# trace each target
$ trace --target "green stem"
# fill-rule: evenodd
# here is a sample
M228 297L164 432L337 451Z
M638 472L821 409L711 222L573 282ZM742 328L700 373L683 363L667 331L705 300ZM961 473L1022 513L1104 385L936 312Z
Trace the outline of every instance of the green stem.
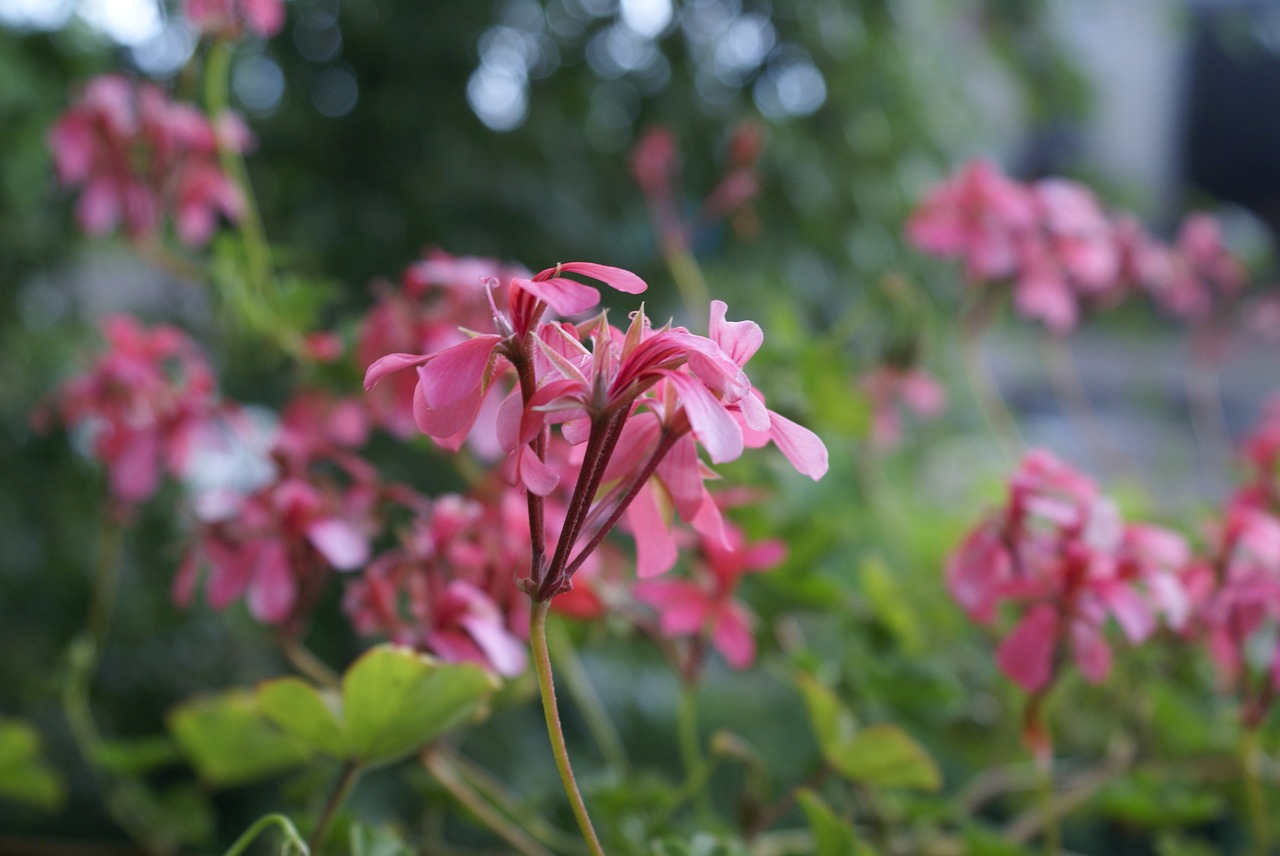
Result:
M1061 839L1054 792L1052 760L1039 759L1036 763L1038 793L1043 822L1043 842L1045 856L1057 856L1061 851Z
M536 673L552 750L562 783L574 815L589 851L594 856L604 856L604 851L593 827L571 767L557 704L546 635L546 623L549 601L532 600L531 604L530 623L530 639Z
M682 682L677 712L677 722L678 742L687 784L698 782L705 784L707 763L702 753L699 735L697 705L697 684L693 682ZM700 818L708 818L713 812L707 791L700 787L695 792L695 808Z
M1242 730L1240 744L1240 756L1248 817L1253 841L1253 852L1261 856L1267 856L1271 849L1271 839L1269 822L1260 771L1261 759L1258 728L1246 726Z
M94 778L109 814L134 842L149 853L166 853L172 850L171 844L155 836L156 820L139 782L126 778L114 779L99 768L97 760L103 740L92 711L91 694L93 678L109 635L117 597L123 548L123 527L109 511L109 519L104 522L100 535L95 576L85 631L72 640L67 653L68 671L62 693L62 705L76 746Z
M254 291L252 297L237 288L235 295L227 295L247 322L258 332L272 338L286 353L297 356L303 352L303 344L297 332L285 328L272 310L270 298L274 293L275 277L270 247L261 218L254 191L242 155L221 143L218 148L219 162L225 174L235 183L244 201L245 208L236 225L243 243L249 279ZM216 40L210 45L205 68L205 87L206 107L211 119L215 120L229 109L230 73L233 48L230 42Z
M686 246L667 247L664 258L692 322L706 317L709 307L709 290L699 265L692 253Z
M1021 445L1016 420L999 391L998 386L982 353L981 336L987 327L988 311L982 298L978 298L963 314L961 326L961 348L966 373L982 418L1001 451L1007 458L1014 459Z
M310 856L311 851L290 819L283 814L273 813L260 818L239 837L224 854L224 856L240 856L261 833L271 826L278 827L285 839L285 847L291 848L302 856ZM282 856L289 851L282 848Z
M351 791L362 772L361 767L354 760L345 763L324 807L320 816L308 839L308 846L312 849L318 851L323 842L324 837L338 810Z
M441 753L429 750L423 754L423 763L427 769L455 799L487 827L518 851L526 856L552 856L552 854L507 817L498 811L475 791Z
M579 837L566 832L548 822L530 806L526 804L504 783L487 770L465 756L442 745L436 749L463 778L467 784L546 847L552 850L576 854L586 852Z
M609 715L598 693L594 690L581 658L575 649L572 641L562 623L555 622L548 629L549 651L569 691L610 768L624 776L630 771L631 766L624 744Z

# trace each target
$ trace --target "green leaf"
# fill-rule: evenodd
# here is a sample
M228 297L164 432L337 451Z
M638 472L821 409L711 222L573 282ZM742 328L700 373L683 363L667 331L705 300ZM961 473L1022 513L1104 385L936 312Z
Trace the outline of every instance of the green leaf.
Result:
M875 611L877 617L898 640L906 653L920 653L923 648L923 639L917 613L901 590L900 577L891 573L883 558L877 555L872 555L865 558L858 569L862 592Z
M345 726L338 711L339 701L336 697L328 697L319 690L299 678L287 677L260 683L256 694L258 709L273 723L311 749L345 760L351 755Z
M266 720L258 710L254 694L249 690L235 689L218 695L199 697L184 702L170 712L167 721L171 734L202 780L217 787L239 784L262 778L288 768L306 759L309 753L292 738L283 733Z
M171 740L162 734L147 737L128 739L104 739L94 748L94 764L104 771L123 776L135 776L180 763L181 756Z
M797 800L805 815L815 840L815 856L866 856L872 852L859 844L856 833L852 826L837 816L816 793L808 789L797 792Z
M379 646L360 657L344 675L342 687L343 705L352 753L365 765L384 764L400 758L459 724L487 713L487 701L497 687L497 679L480 667L468 664L442 664L433 658L403 647Z
M856 723L851 713L840 701L833 691L810 674L802 673L796 676L796 684L803 696L814 732L824 756L834 763L833 755L841 745L852 738L856 730Z
M936 791L941 785L941 775L935 763L925 750L900 728L889 724L879 724L864 729L837 747L827 758L841 774L854 781L881 787L913 787Z
M51 811L57 809L65 799L65 786L62 779L41 757L41 742L39 733L27 723L17 719L0 719L0 797Z

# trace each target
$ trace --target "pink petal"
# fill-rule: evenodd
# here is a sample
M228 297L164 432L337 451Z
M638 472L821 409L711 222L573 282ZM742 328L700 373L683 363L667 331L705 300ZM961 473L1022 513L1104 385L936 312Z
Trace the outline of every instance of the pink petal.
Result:
M444 409L463 399L478 398L479 390L483 383L485 370L496 347L503 339L498 335L487 335L473 338L438 352L430 362L422 366L419 371L420 384L427 404L433 409Z
M1046 686L1051 676L1052 658L1057 639L1059 617L1052 606L1041 604L1031 609L1000 646L996 657L998 665L1007 676L1029 693Z
M544 302L560 315L567 316L578 314L590 309L599 303L600 297L599 293L595 288L569 279L557 278L545 280L512 279L512 286L528 293Z
M627 511L627 519L635 540L637 553L636 568L637 576L642 580L660 575L673 567L678 557L677 546L669 526L669 520L660 507L657 488L650 483L641 489Z
M140 502L148 498L156 489L159 479L160 442L157 430L140 430L128 436L118 456L108 462L111 488L113 493L125 502Z
M763 342L763 332L757 323L748 320L731 322L726 320L727 303L720 300L713 300L710 305L710 337L739 367L744 366L757 351Z
M736 669L744 669L750 666L754 660L756 651L755 641L750 629L749 619L740 605L733 603L725 604L715 615L712 637L713 644L725 658L729 665Z
M357 528L347 521L337 518L326 518L311 522L305 529L306 537L331 566L338 570L344 571L353 570L366 564L369 558L370 550L369 541Z
M723 405L700 381L678 372L672 372L667 376L680 393L680 397L694 434L706 450L713 463L723 463L740 457L743 450L743 439L742 430Z
M495 672L506 677L513 677L522 673L526 667L527 656L524 645L505 628L496 616L483 616L475 614L462 616L458 623L470 636L483 653Z
M1085 678L1093 683L1099 683L1105 680L1111 668L1111 653L1099 627L1085 622L1074 622L1072 629L1072 637L1075 660Z
M647 288L647 284L637 275L629 271L619 268L587 262L571 262L558 265L560 272L578 273L604 283L617 290L625 293L636 294L643 293Z
M1155 617L1147 603L1129 585L1117 583L1108 587L1103 596L1109 609L1114 616L1131 643L1138 644L1150 636L1155 629L1156 623Z
M435 354L421 355L398 353L382 357L369 366L364 381L364 390L370 390L383 378L387 375L405 368L422 365L433 358Z
M296 599L296 583L289 569L287 555L283 544L278 539L262 543L248 594L248 604L251 614L260 621L275 624L287 619Z
M828 469L828 452L822 440L812 431L770 410L770 437L781 452L798 472L811 478L816 481L824 476Z

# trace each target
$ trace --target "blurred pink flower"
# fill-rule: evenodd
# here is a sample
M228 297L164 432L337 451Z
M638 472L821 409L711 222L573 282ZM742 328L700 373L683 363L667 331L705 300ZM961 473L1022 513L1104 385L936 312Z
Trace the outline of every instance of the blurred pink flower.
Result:
M219 147L241 152L249 142L248 133L235 117L224 116L215 125L191 105L171 101L156 85L135 82L120 75L104 75L89 81L78 101L67 110L50 131L49 141L58 178L63 185L82 189L76 212L82 229L91 234L106 234L122 223L131 240L146 240L155 236L166 214L172 217L179 239L195 247L209 241L220 215L234 221L242 215L245 203L239 187L223 173L217 158Z
M900 367L888 364L882 364L863 375L859 383L871 406L872 418L872 442L878 448L887 450L897 445L901 435L901 408L909 409L921 417L932 418L941 413L947 406L947 392L933 376L921 369Z
M693 562L693 579L649 580L637 583L634 589L635 598L658 611L660 633L669 637L706 637L734 669L748 668L755 660L756 648L751 629L752 616L746 607L735 598L742 575L773 569L785 559L787 549L781 542L773 540L747 545L739 529L728 527L728 545L714 539L700 538L700 559Z
M185 0L184 10L187 17L201 32L221 38L235 39L240 37L246 29L259 36L269 38L280 32L284 25L285 11L283 0Z
M1182 627L1192 606L1182 576L1189 549L1178 534L1150 525L1123 524L1113 503L1099 495L1093 483L1046 452L1037 449L1027 454L1011 479L1008 503L977 526L949 559L946 570L948 590L973 619L985 624L994 621L998 604L1009 602L1024 610L1021 619L999 647L996 660L1004 673L1029 693L1043 689L1054 679L1057 660L1069 652L1085 678L1095 683L1105 679L1110 670L1111 654L1105 635L1106 619L1113 617L1131 643L1143 642L1156 628L1158 615L1163 614L1172 627Z
M86 431L92 454L106 466L112 495L127 504L143 502L157 490L161 474L182 475L192 440L202 424L221 408L216 398L214 374L192 341L182 331L165 325L148 330L129 316L109 316L102 321L102 333L108 347L87 373L70 379L55 393L50 406L39 408L32 418L40 425L56 418L61 424Z

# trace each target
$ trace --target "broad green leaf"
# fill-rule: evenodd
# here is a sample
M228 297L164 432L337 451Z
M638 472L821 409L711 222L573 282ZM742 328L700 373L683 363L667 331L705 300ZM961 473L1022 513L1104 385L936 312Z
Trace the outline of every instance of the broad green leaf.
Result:
M814 732L824 756L834 763L832 756L839 746L852 738L856 730L856 723L852 715L831 689L809 674L801 673L796 676L796 684L803 696Z
M0 719L0 797L51 811L59 807L65 798L65 786L61 777L41 758L41 740L38 732L26 722L14 719Z
M342 687L343 705L351 751L365 765L388 763L402 757L454 727L487 711L487 701L497 686L497 680L481 667L468 664L445 664L407 648L395 646L378 646L360 657L344 675Z
M880 787L913 787L936 791L941 785L941 775L935 763L925 750L900 728L889 724L879 724L862 729L850 739L840 744L828 758L837 771L851 780Z
M815 840L815 856L868 856L872 852L859 844L855 830L847 823L836 815L816 793L808 789L797 792L797 800L804 813Z
M117 775L134 776L143 774L165 767L181 763L181 756L171 740L162 734L140 738L103 740L94 749L94 763L101 769Z
M311 749L343 759L349 757L350 749L345 726L336 710L339 701L335 698L331 702L317 689L299 678L287 677L264 682L258 686L256 695L259 710L276 725Z
M247 690L238 689L212 696L205 696L186 701L171 711L167 718L171 734L202 780L214 786L228 786L256 780L288 768L306 759L309 753L291 737L283 733L266 720L258 710L254 694Z

